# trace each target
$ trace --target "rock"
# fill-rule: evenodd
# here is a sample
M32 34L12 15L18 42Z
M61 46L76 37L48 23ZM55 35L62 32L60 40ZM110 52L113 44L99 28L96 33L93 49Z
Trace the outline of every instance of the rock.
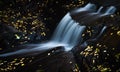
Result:
M26 67L22 67L15 70L15 71L19 72L22 71L29 72L27 71L31 72L34 72L39 69L40 71L42 68L43 72L79 72L79 69L74 59L73 53L71 52L65 52L63 47L57 47L53 49L45 52L41 54L39 54L35 56L34 55L34 60L30 63L26 65L24 66Z

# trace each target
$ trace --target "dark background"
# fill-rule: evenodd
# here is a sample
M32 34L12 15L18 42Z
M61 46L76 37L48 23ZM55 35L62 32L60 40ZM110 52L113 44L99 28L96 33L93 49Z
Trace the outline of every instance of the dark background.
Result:
M13 0L0 0L0 53L2 53L12 51L19 49L19 45L22 45L32 43L38 43L47 40L49 40L52 35L52 34L59 22L66 13L72 10L80 7L85 5L90 2L96 4L98 8L102 5L106 7L111 6L113 5L117 7L117 11L115 15L115 24L112 26L108 27L102 37L95 42L90 42L90 43L86 48L86 50L80 51L79 50L75 53L74 54L70 52L64 52L64 51L60 46L60 50L54 49L58 52L50 56L47 56L47 54L52 51L48 51L41 55L25 57L12 57L0 58L0 72L22 72L20 71L27 72L78 72L79 69L83 72L87 71L88 72L111 72L109 71L115 72L119 72L120 70L119 66L120 62L120 51L119 47L120 41L120 37L119 18L120 0L63 0ZM88 27L84 33L85 35L83 42L92 38L97 35L92 32L92 36L86 31L90 31L93 29L99 32L100 29L96 26L94 27ZM89 46L91 48L93 45L92 51L89 50ZM72 60L72 64L68 63ZM77 48L81 47L80 44Z

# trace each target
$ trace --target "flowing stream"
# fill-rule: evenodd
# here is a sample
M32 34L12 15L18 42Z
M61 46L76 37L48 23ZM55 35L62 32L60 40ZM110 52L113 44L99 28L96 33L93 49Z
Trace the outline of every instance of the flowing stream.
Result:
M19 50L12 52L1 54L0 53L0 57L2 57L14 55L24 54L38 51L43 52L49 49L51 49L59 46L63 46L65 50L65 51L69 51L81 42L82 38L82 36L81 38L83 32L86 28L86 26L82 26L71 18L69 11L62 19L58 25L55 31L54 32L53 36L52 37L49 41L39 44L30 44L30 46L37 46L33 48L27 48ZM115 11L115 7L112 6L108 8L105 13L102 14L97 17L113 14ZM89 3L90 4L88 4L84 7L77 10L76 12L83 12L83 11L91 9L93 7L94 10L94 5ZM98 11L91 13L94 14L100 13L103 7L100 7L98 10Z

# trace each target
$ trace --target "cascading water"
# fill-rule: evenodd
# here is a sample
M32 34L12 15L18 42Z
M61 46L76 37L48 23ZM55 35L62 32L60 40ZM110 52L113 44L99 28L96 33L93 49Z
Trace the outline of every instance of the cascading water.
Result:
M71 19L73 18L71 18L69 13L67 13L61 21L55 31L51 40L52 42L56 42L62 44L64 44L65 50L65 51L69 51L70 50L76 45L77 45L80 40L81 36L80 36L83 31L85 28L85 26L80 26L78 22L77 24L74 20Z
M71 19L73 18L71 18L69 13L68 12L60 22L55 31L50 41L43 43L42 43L38 45L37 43L37 47L29 49L24 49L13 52L2 54L0 56L8 56L17 54L28 53L36 51L41 51L43 52L49 49L51 49L59 46L63 46L65 49L65 51L69 51L70 50L79 43L80 39L81 39L81 35L85 28L85 26L80 26L78 22L77 24L74 20ZM36 45L35 43L34 47Z
M43 52L49 49L51 49L59 46L63 46L65 49L65 51L69 51L81 41L81 36L86 27L85 26L81 26L80 24L76 22L71 18L70 13L67 13L60 22L57 27L50 41L44 43L38 44L33 44L33 46L38 46L36 47L27 49L23 49L12 52L7 53L3 54L0 55L2 57L6 56L17 55L26 53L37 52L35 51L39 52L37 51ZM82 12L86 10L86 11L89 10L87 11L91 10L92 6L94 11L94 7L95 8L93 4L89 4L84 7L76 11L77 12ZM104 15L109 15L114 13L115 9L112 7L111 9L110 7ZM102 6L97 12L98 13L102 10ZM29 45L32 46L32 44Z

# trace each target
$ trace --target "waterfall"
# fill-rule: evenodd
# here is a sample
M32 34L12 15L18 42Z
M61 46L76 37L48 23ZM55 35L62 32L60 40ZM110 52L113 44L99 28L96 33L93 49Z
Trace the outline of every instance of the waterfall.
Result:
M85 26L80 26L79 23L77 23L73 20L72 19L70 16L70 13L67 13L60 22L57 27L51 39L49 39L51 40L40 44L32 44L31 47L32 45L37 46L37 47L29 49L23 49L13 52L2 54L0 56L7 56L19 54L26 53L28 53L36 51L41 51L43 52L49 49L51 49L59 46L63 46L65 49L65 51L69 51L70 50L79 43L81 39L81 35L85 28Z
M71 50L74 46L78 44L81 38L81 36L80 36L83 31L84 31L85 27L86 26L80 26L79 23L78 23L71 19L73 18L70 17L70 13L67 13L60 22L55 31L53 35L51 40L52 42L56 42L62 44L64 44L65 50L66 51L67 51Z
M103 16L106 15L110 15L115 13L116 9L114 6L110 6L103 15Z
M12 52L1 54L0 53L0 57L15 55L24 54L36 52L43 52L50 49L60 46L63 46L65 50L65 51L69 51L77 45L82 39L82 38L81 36L86 27L87 26L82 26L71 18L69 11L62 19L58 25L55 31L54 32L54 33L52 37L49 41L39 44L31 44L28 46L37 46L33 48L29 48L29 49L27 48L19 50ZM114 13L115 11L115 9L112 5L111 7L107 9L107 10L104 14L104 15L108 15ZM93 4L89 4L84 7L78 10L79 12L83 12L85 9L88 9L95 6ZM95 13L100 13L100 11L101 11L103 7L102 7ZM88 20L87 18L86 21Z

